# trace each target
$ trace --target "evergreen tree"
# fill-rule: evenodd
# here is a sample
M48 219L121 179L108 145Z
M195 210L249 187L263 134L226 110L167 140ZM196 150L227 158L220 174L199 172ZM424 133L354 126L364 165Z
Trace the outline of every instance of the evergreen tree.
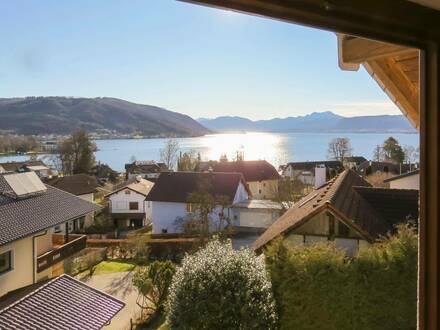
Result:
M395 138L391 137L390 137L384 141L382 148L384 159L386 161L387 161L399 164L403 162L405 158L405 154L402 147L401 147L399 143Z

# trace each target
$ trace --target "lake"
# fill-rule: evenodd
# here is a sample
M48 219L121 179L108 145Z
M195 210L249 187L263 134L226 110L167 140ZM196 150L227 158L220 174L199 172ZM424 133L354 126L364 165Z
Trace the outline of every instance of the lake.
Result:
M354 155L363 156L368 159L372 159L374 147L382 142L391 135L398 140L402 146L411 145L415 147L419 146L419 134L361 133L352 133L348 134L336 133L263 133L247 132L249 133L225 134L215 134L192 138L177 138L182 151L193 150L200 153L203 160L214 159L219 159L220 155L225 154L232 160L236 150L242 150L246 160L264 159L276 166L291 161L324 160L327 158L327 151L328 143L335 137L346 137L350 139ZM124 164L129 162L133 157L139 160L160 160L160 150L168 139L132 139L110 140L97 140L96 143L99 149L96 153L96 160L108 164L114 169L120 171L124 171ZM28 156L5 156L0 158L0 162L26 160Z

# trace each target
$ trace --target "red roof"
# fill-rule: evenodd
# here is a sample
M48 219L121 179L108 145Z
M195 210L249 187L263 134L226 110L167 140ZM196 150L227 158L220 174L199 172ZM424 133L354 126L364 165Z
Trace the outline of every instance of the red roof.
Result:
M200 165L200 171L207 171L211 169L216 172L242 173L247 182L255 181L272 180L276 180L280 178L279 174L273 165L264 160L257 160L253 161L234 161L228 162L216 161L202 162Z
M233 201L239 185L242 182L247 190L246 183L241 173L198 172L169 172L165 173L161 173L158 179L145 200L150 201L175 202L187 202L189 197L192 193L205 190L213 196L226 196L231 203Z

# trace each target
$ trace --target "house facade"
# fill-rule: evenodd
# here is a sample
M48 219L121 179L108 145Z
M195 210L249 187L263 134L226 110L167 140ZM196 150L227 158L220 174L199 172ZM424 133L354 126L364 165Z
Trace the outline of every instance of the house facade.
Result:
M282 207L279 203L268 200L245 199L232 205L234 218L233 225L236 230L240 232L254 231L261 232L261 230L267 228L275 222L279 217L281 215Z
M133 163L125 164L126 180L134 179L138 176L141 176L141 178L149 180L156 180L159 176L161 172L168 171L167 166L163 163L157 163L154 161L134 161Z
M365 161L357 166L356 171L359 175L366 176L371 175L377 173L389 173L393 174L398 175L409 172L417 168L417 164L397 164L389 162L369 161Z
M413 171L396 176L392 177L388 179L384 180L384 183L388 183L390 188L393 189L410 189L419 190L420 188L420 179L419 170L414 170L416 171Z
M246 181L253 198L258 199L271 199L276 197L278 190L278 185L280 176L274 166L264 160L258 160L254 161L215 161L201 162L198 169L203 172L214 172L237 173L241 173Z
M257 240L252 247L259 252L276 237L283 236L287 243L298 246L314 244L321 242L333 241L337 247L344 250L348 256L354 256L359 250L375 241L379 237L393 232L397 224L409 221L418 221L418 190L374 188L354 171L348 169L319 188L315 190L298 202L265 231Z
M211 225L210 230L222 229L227 223L233 220L234 216L233 204L249 199L251 194L242 174L238 173L226 173L178 172L162 173L147 197L147 208L150 209L152 220L152 234L173 234L185 232L185 225L189 219L195 216L196 207L193 198L194 194L201 194L204 196L211 196L215 204L218 203L209 216Z
M147 207L146 197L154 185L153 182L138 177L134 182L120 188L107 195L106 198L109 202L109 208L110 214L114 221L118 229L131 229L143 227L151 223L151 209Z
M0 175L0 212L1 216L0 227L0 296L17 289L64 273L63 260L86 247L86 236L72 233L74 224L83 220L86 215L99 209L100 207L56 188L43 184L34 172Z
M341 172L344 168L342 163L338 161L309 161L305 162L291 162L281 167L281 175L287 178L300 180L303 184L311 186L318 186L324 183L328 180L333 176ZM323 171L318 169L325 169L324 173Z

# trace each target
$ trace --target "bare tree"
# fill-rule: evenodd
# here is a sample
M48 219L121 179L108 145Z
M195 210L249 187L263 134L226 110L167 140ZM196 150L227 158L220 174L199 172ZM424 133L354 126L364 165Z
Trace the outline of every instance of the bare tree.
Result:
M419 148L415 148L414 146L409 145L405 145L403 149L404 149L405 158L404 159L405 163L410 164L418 162L419 154Z
M337 160L341 162L344 162L345 158L346 158L352 155L352 149L349 138L334 138L329 142L328 149L328 158L333 160Z
M383 157L383 154L382 149L380 145L377 145L374 150L373 153L373 160L376 161L382 161Z
M171 139L169 139L165 144L163 148L160 151L160 158L163 163L165 163L168 168L168 169L173 170L175 167L178 155L179 148L179 144L177 140Z

